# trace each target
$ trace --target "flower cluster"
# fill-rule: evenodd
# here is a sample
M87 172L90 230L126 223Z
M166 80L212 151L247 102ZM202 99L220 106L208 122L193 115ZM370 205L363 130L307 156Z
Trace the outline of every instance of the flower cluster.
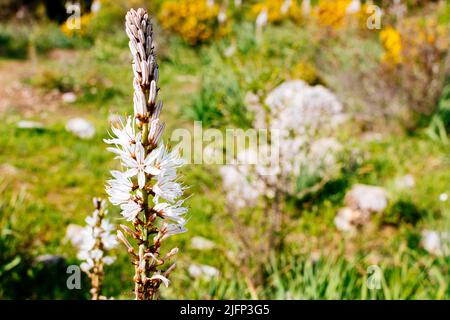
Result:
M333 29L337 29L341 28L344 24L347 16L347 10L350 4L351 4L351 0L320 0L319 4L314 13L317 18L320 25L325 27L329 27Z
M435 19L428 19L420 20L419 19L403 19L397 28L389 27L385 28L380 34L380 40L384 49L383 61L390 64L402 64L427 63L424 61L429 61L433 63L434 56L439 57L445 54L449 48L448 33L445 27L438 24Z
M386 76L386 81L401 88L400 92L404 92L409 108L419 113L429 114L434 111L443 88L446 71L446 63L449 50L449 37L448 28L444 25L440 25L435 18L423 17L417 18L413 17L403 19L397 23L396 28L388 27L380 32L380 39L384 48L384 54L381 66Z
M285 82L273 90L265 99L265 103L270 109L269 115L264 113L262 106L257 117L269 119L269 123L265 124L260 121L259 126L268 126L272 132L278 132L279 136L278 146L279 158L275 162L270 157L272 153L265 149L269 146L259 146L259 150L248 149L240 151L237 157L238 163L252 163L255 165L244 165L238 166L232 165L224 166L221 170L224 187L227 191L227 203L235 208L254 207L262 196L273 198L277 190L285 194L295 195L298 190L298 177L302 174L308 173L320 176L333 174L337 166L335 155L342 149L340 144L330 136L345 117L341 103L329 90L321 86L311 86L299 80Z
M160 141L164 126L159 117L163 104L157 101L158 90L158 67L154 53L152 25L145 10L141 9L136 11L132 9L126 14L126 32L130 40L129 45L133 58L134 86L134 119L130 117L118 128L113 126L111 139L104 140L113 147L107 148L116 154L124 170L111 172L113 178L107 182L107 191L111 203L120 207L122 216L133 223L134 230L123 224L117 236L127 247L135 267L135 294L137 299L156 299L161 282L168 286L167 276L174 269L174 264L163 270L166 261L177 252L176 248L165 255L161 255L160 249L163 240L170 236L184 232L186 220L184 216L187 211L181 199L184 187L178 182L177 169L184 164L178 147L170 151ZM134 247L125 236L125 234L136 240L138 248Z
M215 36L222 36L229 31L225 23L225 17L219 6L212 1L200 0L180 0L178 1L170 1L164 2L158 17L162 27L178 34L185 40L192 45L194 45L208 40Z
M384 53L382 59L385 62L389 64L398 64L402 62L402 45L401 36L398 31L391 27L388 27L380 32L380 40L382 43L384 49Z
M117 240L113 232L115 228L105 217L108 212L105 208L105 201L97 198L93 199L95 210L92 215L87 217L86 220L87 225L81 232L81 239L80 250L77 257L84 262L80 266L83 271L86 272L91 280L91 289L92 299L96 300L105 298L101 294L101 290L104 273L104 265L110 265L115 261L114 257L106 255L106 252L116 247L117 245Z
M267 11L267 21L276 23L285 19L290 19L294 21L300 21L302 18L302 13L301 8L298 3L294 0L266 0L259 3L254 4L250 9L252 17L256 17L260 15L263 11Z

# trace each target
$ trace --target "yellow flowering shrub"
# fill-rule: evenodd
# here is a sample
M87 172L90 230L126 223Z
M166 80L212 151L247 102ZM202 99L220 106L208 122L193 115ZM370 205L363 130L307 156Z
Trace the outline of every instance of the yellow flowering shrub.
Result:
M383 61L392 64L398 64L402 63L409 64L425 63L439 60L439 57L443 55L449 48L449 35L445 27L438 25L435 19L426 19L422 20L414 19L404 19L399 25L397 29L390 27L386 28L380 32L380 40L384 48Z
M302 18L301 8L296 0L292 0L290 6L284 9L285 0L265 0L253 5L250 10L252 18L255 19L263 10L267 11L268 22L276 23L281 21L285 19L290 19L293 21L300 21Z
M324 27L329 27L335 30L340 28L344 25L347 15L347 9L351 2L351 0L320 0L319 3L314 12L319 24Z
M438 24L435 18L408 18L400 21L395 29L391 27L385 28L380 34L380 40L384 49L384 53L382 59L383 63L382 65L386 71L387 81L392 81L393 84L401 87L400 90L406 94L408 104L415 112L428 114L433 111L437 103L438 98L442 89L445 70L445 57L447 56L449 48L449 35L446 26Z
M170 1L164 2L158 15L159 20L163 28L174 32L178 34L189 43L193 45L206 41L215 36L222 36L228 32L227 26L219 24L218 17L220 9L217 4L210 5L204 0L179 0L177 1Z
M436 19L427 18L429 19L404 19L400 27L404 40L404 51L403 53L407 62L413 62L419 60L434 60L429 55L435 54L444 53L449 49L449 36L447 28L438 24ZM424 57L424 55L428 55L429 57Z
M380 32L380 40L382 44L384 49L384 53L382 59L385 62L389 64L398 64L402 62L402 39L400 33L392 27L388 27Z

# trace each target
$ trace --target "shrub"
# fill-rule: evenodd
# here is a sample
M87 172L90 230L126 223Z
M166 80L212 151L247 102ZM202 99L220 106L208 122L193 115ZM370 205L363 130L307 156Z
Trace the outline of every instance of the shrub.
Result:
M226 124L232 124L243 127L249 127L249 122L247 112L244 103L244 96L240 86L238 77L231 71L212 69L203 75L200 92L193 100L191 107L186 112L187 117L197 121L202 121L204 126L211 126L219 127ZM220 77L216 76L220 71Z
M434 18L427 18L421 19L409 18L401 21L397 28L388 27L380 33L380 39L384 49L384 53L382 57L384 73L386 77L386 82L393 86L397 86L404 94L409 107L417 114L430 114L435 110L437 102L442 90L444 81L444 75L446 71L445 60L449 47L448 32L444 26L439 25Z
M159 20L163 28L178 34L187 42L192 45L198 44L219 36L222 36L228 32L228 27L218 22L218 17L220 9L217 4L208 5L207 1L201 0L181 0L179 1L168 1L163 4L158 15Z
M28 46L29 42L26 33L22 29L14 30L5 26L0 25L0 56L3 56L12 58L23 59L27 57L28 51Z

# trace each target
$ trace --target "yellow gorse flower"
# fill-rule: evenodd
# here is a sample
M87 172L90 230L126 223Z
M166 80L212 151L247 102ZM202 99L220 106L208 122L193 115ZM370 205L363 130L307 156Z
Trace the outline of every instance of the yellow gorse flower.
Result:
M380 32L380 39L382 43L384 49L384 53L382 59L386 62L392 64L398 64L402 62L402 39L400 33L395 29L391 27L387 27L387 28Z
M177 1L172 1L164 2L159 13L158 17L163 28L177 33L190 44L195 44L206 41L214 36L220 36L228 32L225 25L220 25L218 21L218 17L220 9L216 4L210 5L204 0L179 0Z
M325 27L329 27L333 29L337 29L341 28L344 24L347 14L347 9L351 2L351 0L320 0L319 4L314 12L314 14L317 18L320 25Z

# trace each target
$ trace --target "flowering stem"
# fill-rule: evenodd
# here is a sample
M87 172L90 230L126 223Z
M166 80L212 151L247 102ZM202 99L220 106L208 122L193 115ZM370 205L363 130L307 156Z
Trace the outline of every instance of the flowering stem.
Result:
M185 219L181 216L188 211L181 206L183 200L176 201L182 194L183 187L176 180L176 169L184 163L177 149L169 153L162 145L158 146L164 127L158 118L162 108L162 102L157 102L158 67L154 53L152 25L145 10L141 9L136 11L132 9L126 14L126 31L130 40L129 45L133 57L134 119L128 118L126 125L121 129L113 128L116 138L104 141L115 146L109 150L117 154L126 170L125 172L112 171L114 179L108 182L107 191L113 204L121 206L123 216L133 223L134 231L125 226L121 226L126 233L137 241L137 251L121 231L117 236L127 247L135 267L135 295L138 300L154 299L158 297L160 284L169 285L167 277L174 268L174 264L166 268L165 262L175 254L177 250L171 249L171 254L161 257L160 252L162 241L169 236L187 231L184 227Z

